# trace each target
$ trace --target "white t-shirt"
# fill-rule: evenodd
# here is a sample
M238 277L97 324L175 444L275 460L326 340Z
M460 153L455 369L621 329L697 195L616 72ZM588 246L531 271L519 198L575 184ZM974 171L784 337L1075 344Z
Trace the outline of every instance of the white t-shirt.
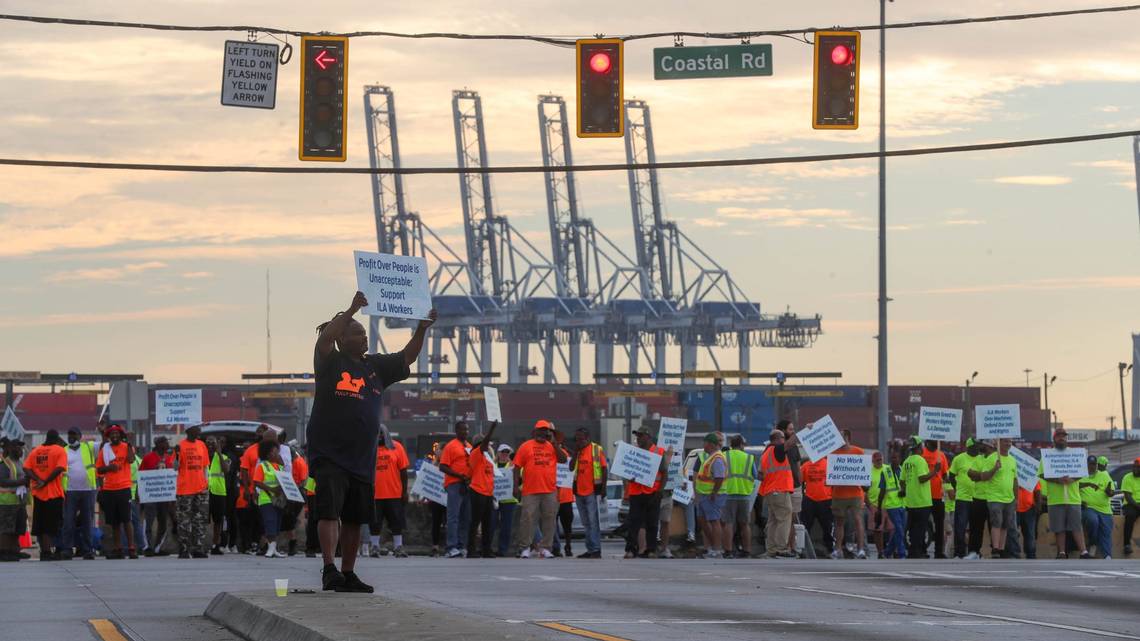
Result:
M92 490L96 488L91 488L88 478L87 470L84 464L82 451L85 446L81 444L79 447L73 448L69 445L66 449L68 461L68 491Z

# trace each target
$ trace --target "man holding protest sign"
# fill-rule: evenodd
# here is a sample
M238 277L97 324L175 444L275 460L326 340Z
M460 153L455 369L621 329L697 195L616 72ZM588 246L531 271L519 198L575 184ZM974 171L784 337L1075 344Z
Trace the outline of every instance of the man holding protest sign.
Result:
M1050 450L1043 450L1041 463L1038 470L1038 475L1044 482L1049 521L1049 530L1055 535L1058 559L1068 558L1067 549L1067 538L1071 535L1076 546L1080 551L1082 560L1091 558L1086 546L1081 515L1081 500L1079 486L1079 476L1065 475L1058 477L1046 473L1046 460L1050 455ZM1068 448L1066 431L1062 428L1058 428L1053 435L1054 450L1064 453Z
M835 527L835 545L830 558L837 559L842 556L845 539L845 526L849 514L854 525L856 536L856 558L866 559L866 535L863 510L865 499L864 489L859 486L837 486L832 486L832 509ZM832 453L839 455L864 455L863 449L851 443L853 433L848 429L842 429L843 445Z
M314 505L317 512L319 536L323 558L322 585L324 590L372 593L374 588L363 583L353 571L360 546L361 525L371 521L374 507L373 482L383 389L410 376L410 366L419 356L428 329L436 319L436 310L431 310L427 319L420 320L410 340L402 351L386 355L368 354L366 329L352 317L369 304L367 298L358 290L347 309L318 327L319 334L314 350L315 395L308 428L308 449L311 475L317 484ZM339 542L343 553L341 571L334 565L334 554Z
M466 534L468 557L493 558L491 543L493 532L494 472L495 465L488 449L499 422L493 421L486 436L478 436L473 440L471 452L468 457L468 468L470 477L469 494L471 512L469 528ZM477 552L475 546L475 535L477 530L481 531L481 545Z
M630 480L628 488L630 507L628 522L626 553L625 558L641 557L646 558L657 555L650 548L655 550L659 523L660 494L673 452L673 448L664 449L655 444L648 428L643 426L634 431L638 447L661 456L661 461L652 485L646 485ZM644 548L640 542L640 530L645 529Z

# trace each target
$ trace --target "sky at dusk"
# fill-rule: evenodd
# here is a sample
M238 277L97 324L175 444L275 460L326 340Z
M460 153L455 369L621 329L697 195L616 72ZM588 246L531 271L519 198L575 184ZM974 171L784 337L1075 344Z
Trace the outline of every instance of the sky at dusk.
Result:
M367 176L213 175L3 167L0 178L0 370L141 372L152 382L221 383L266 368L266 271L270 272L273 370L304 371L310 367L315 325L347 306L355 289L351 251L376 248L372 200ZM1056 374L1049 398L1060 420L1073 427L1103 427L1120 409L1116 362L1130 360L1132 332L1140 331L1140 245L1131 139L888 161L890 384L959 385L975 370L978 385L1023 385ZM132 162L296 166L298 63L281 67L276 110L238 109L219 105L223 42L246 33L175 33L0 22L0 157ZM823 315L824 334L810 350L754 349L753 370L841 371L846 384L874 384L876 375L877 161L864 160L742 168L664 170L660 175L666 215L726 267L764 311ZM888 32L887 79L888 148L924 147L1140 129L1140 12ZM39 2L7 0L5 13L184 24L252 24L309 30L448 31L576 36L679 30L703 32L877 23L879 3L742 1L693 2L241 2ZM396 94L403 161L406 166L455 166L451 90L469 88L482 95L491 164L540 164L536 98L545 92L564 95L573 114L574 49L533 43L368 38L351 41L348 167L368 166L361 95L364 84L389 84ZM654 81L651 49L672 45L671 38L626 44L626 98L646 99L652 110L657 156L662 161L874 151L878 135L878 33L863 33L861 127L855 132L810 129L811 47L786 37L752 39L773 44L772 77ZM630 255L633 241L626 173L587 173L577 178L582 212ZM462 256L463 233L457 176L407 177L408 205ZM494 176L495 207L542 250L550 248L542 175ZM900 0L887 6L890 22L1103 6L1106 0L929 3ZM622 140L572 140L576 162L624 162ZM408 332L385 330L386 346L400 348ZM735 367L735 355L718 352L721 367ZM712 368L712 356L701 351L699 367ZM586 345L582 361L592 367L594 350ZM719 44L689 37L685 45Z

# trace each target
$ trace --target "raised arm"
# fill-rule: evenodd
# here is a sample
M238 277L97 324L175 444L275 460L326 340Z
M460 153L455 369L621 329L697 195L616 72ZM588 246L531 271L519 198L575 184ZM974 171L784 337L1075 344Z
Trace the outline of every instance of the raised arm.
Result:
M496 421L491 423L491 426L487 433L481 442L478 449L483 452L486 452L491 442L491 438L493 435L498 425L498 421Z
M361 309L367 306L367 300L362 292L357 291L348 309L336 315L329 321L320 327L320 332L317 342L317 351L322 358L326 357L333 351L336 342L344 332L356 313Z
M420 320L412 337L407 344L403 351L405 362L409 366L416 362L422 349L427 329L433 325L436 320L438 315L437 310L433 309L429 313L428 319Z

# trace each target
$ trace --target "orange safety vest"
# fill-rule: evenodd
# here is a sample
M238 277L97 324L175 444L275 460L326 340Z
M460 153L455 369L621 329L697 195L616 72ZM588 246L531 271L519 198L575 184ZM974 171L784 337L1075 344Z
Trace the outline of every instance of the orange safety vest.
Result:
M776 492L785 492L790 493L794 491L794 483L790 465L787 459L782 463L777 462L774 455L774 448L770 447L761 456L761 468L763 476L759 494L766 496Z

